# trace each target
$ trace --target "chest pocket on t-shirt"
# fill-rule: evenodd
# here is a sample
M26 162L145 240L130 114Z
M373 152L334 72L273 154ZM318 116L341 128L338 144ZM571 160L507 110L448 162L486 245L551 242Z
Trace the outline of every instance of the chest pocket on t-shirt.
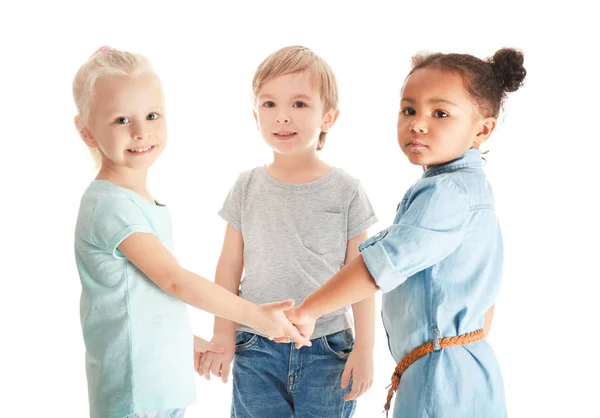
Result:
M343 213L335 212L309 212L306 216L303 222L304 228L300 232L304 246L318 254L323 255L335 251L339 251L345 243L346 239L345 222L345 218Z

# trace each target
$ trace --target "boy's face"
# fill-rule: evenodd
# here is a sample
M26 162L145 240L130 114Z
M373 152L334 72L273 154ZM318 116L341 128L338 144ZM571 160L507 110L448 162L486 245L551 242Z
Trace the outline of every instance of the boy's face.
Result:
M334 122L337 116L337 110L335 109L326 112L318 87L312 81L309 73L295 73L277 77L263 84L257 95L257 106L254 113L258 128L266 142L276 153L287 154L302 154L316 151L320 131L327 132Z
M164 99L159 79L153 74L147 73L134 76L115 74L102 77L96 80L93 103L88 123L78 128L86 145L99 149L104 164L135 169L147 169L157 158L166 144L167 137Z
M495 118L484 118L464 85L462 78L458 74L431 68L423 68L416 71L408 77L402 90L401 107L398 119L398 141L401 148L412 164L430 166L447 162L455 159L471 148L478 148L490 135L495 125Z

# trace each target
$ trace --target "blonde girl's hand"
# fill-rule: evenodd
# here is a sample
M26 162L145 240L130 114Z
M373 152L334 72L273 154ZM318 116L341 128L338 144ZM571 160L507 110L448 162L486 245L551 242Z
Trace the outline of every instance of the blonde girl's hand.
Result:
M200 368L202 355L208 352L219 353L223 353L225 349L215 346L214 344L194 335L194 368L198 373Z

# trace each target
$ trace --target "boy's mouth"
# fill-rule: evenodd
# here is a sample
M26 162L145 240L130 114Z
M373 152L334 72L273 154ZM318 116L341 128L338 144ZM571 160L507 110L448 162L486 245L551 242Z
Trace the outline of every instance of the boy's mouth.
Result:
M288 131L279 131L272 134L278 139L283 140L289 140L296 136L297 133L296 132Z

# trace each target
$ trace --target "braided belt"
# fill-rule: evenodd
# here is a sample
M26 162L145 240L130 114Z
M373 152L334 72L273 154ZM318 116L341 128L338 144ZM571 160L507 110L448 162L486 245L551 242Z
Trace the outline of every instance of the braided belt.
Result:
M407 355L398 363L392 376L392 382L389 389L386 403L384 407L387 414L390 408L391 401L400 384L400 379L402 375L414 362L428 354L434 352L434 343L431 341L416 348ZM442 338L438 340L440 348L446 348L454 346L465 345L484 338L484 333L483 329L478 329L480 330L454 337Z

